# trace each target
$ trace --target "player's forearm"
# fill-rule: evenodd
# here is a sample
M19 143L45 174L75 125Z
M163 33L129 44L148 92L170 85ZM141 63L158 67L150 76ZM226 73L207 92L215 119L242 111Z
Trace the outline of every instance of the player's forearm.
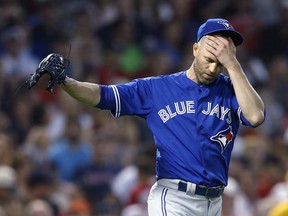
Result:
M100 99L100 86L97 84L85 82L81 82L71 78L67 77L66 77L65 81L65 85L63 84L61 84L61 88L71 96L77 100L83 103L87 104L91 106L95 106L99 103Z
M235 63L231 68L227 69L230 77L232 81L236 96L238 102L243 114L245 117L252 125L257 126L263 122L264 120L264 104L261 98L252 86L248 80L241 67L239 63L235 61Z

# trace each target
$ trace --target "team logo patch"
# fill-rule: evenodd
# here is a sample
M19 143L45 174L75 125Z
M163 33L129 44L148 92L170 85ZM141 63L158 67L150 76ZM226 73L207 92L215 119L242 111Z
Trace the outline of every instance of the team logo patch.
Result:
M225 21L218 21L219 24L221 24L227 29L233 28L233 27L229 22Z
M234 135L232 131L232 127L230 125L227 129L220 131L215 135L210 138L211 140L219 143L221 147L221 152L223 153L226 148L228 145L233 139Z

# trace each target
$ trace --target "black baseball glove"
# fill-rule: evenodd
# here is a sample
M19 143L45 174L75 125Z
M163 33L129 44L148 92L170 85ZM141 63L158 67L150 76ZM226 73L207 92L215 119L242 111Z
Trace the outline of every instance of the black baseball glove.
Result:
M65 58L61 55L56 53L52 53L42 60L38 66L35 73L32 74L30 78L26 81L27 85L27 88L30 89L36 85L41 77L45 74L46 74L50 75L50 79L49 81L46 89L51 93L53 92L53 88L57 85L63 83L63 85L66 77L65 69L69 66L70 62L69 60Z

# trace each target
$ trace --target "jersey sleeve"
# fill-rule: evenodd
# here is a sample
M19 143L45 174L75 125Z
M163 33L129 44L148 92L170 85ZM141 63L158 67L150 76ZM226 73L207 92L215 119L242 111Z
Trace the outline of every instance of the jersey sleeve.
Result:
M100 102L97 106L98 108L103 109L110 110L113 117L117 117L125 115L137 115L141 117L144 117L149 114L151 107L151 96L152 94L150 90L149 83L149 79L137 79L125 84L110 85L106 86L104 85L100 85L101 91L101 98Z

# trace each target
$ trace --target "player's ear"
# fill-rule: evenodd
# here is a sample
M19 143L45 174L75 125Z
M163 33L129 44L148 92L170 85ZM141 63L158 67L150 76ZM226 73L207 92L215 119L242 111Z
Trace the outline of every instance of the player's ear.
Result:
M196 56L199 50L199 44L195 42L193 45L193 55Z

